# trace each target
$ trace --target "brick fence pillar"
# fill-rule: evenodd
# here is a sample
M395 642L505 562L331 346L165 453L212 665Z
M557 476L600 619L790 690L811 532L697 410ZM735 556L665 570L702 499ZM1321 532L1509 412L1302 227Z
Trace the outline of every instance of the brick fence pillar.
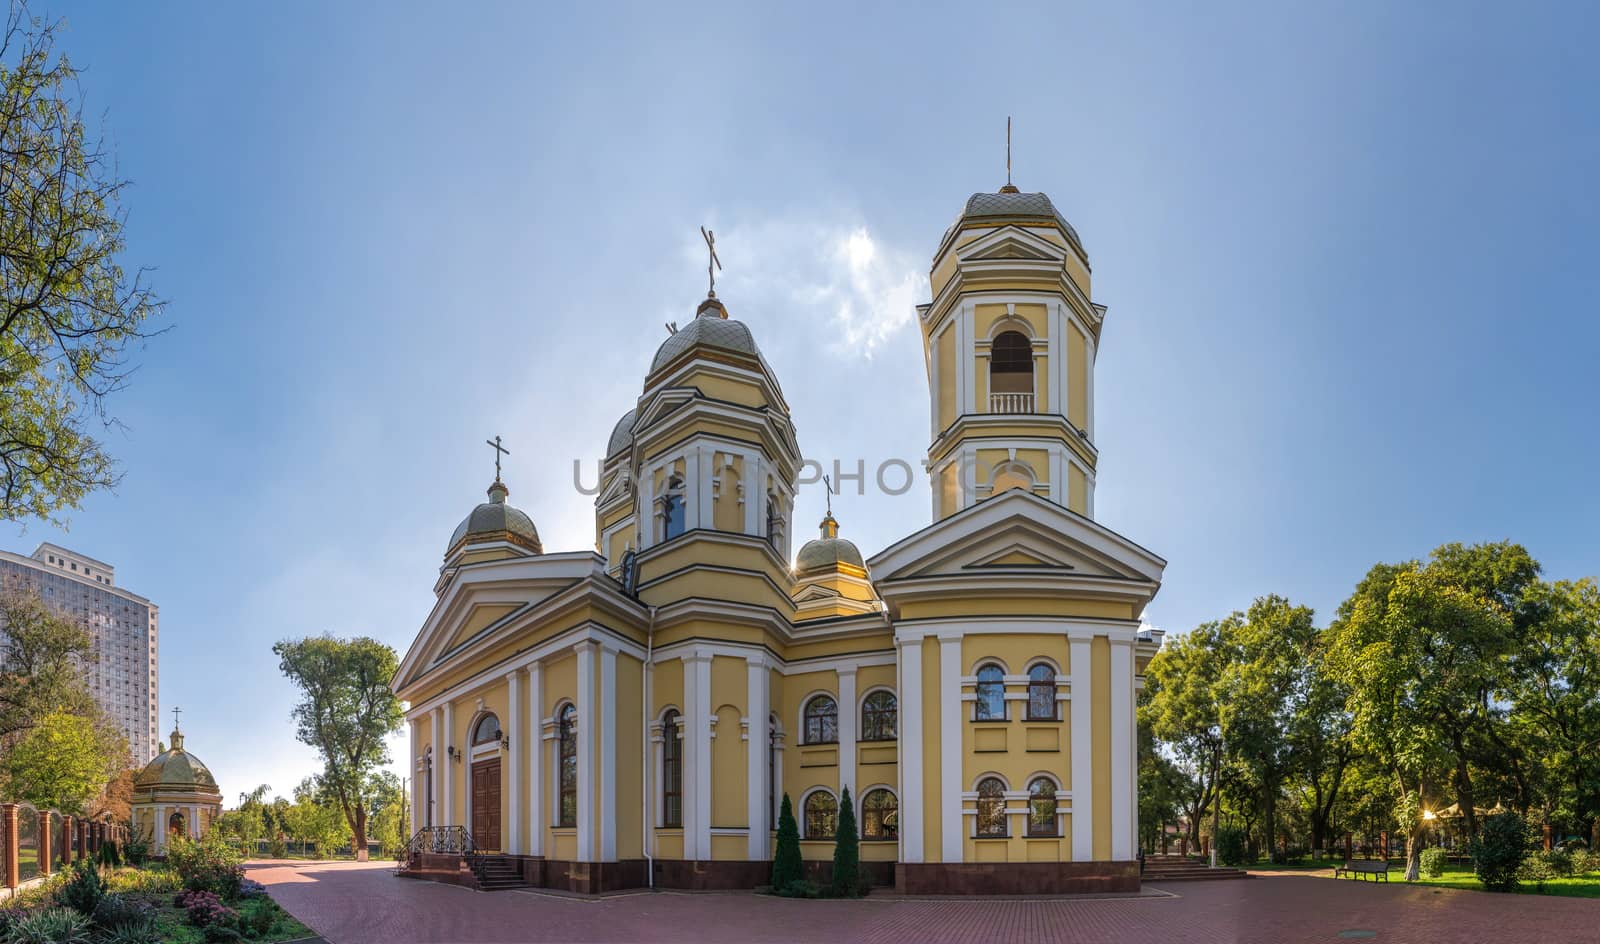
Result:
M1543 849L1547 852L1551 851L1553 843L1552 834L1552 826L1547 823L1542 825L1543 843Z
M50 811L39 811L39 863L41 875L49 875L52 871L52 858L54 819L57 814Z
M3 881L6 887L14 888L18 886L20 879L18 819L19 809L15 804L6 804L0 807L0 843L3 843L5 860Z
M70 864L72 856L73 817L63 813L60 833L62 858L63 864Z
M76 823L75 850L75 859L81 861L86 857L86 842L88 825L87 821L80 818Z

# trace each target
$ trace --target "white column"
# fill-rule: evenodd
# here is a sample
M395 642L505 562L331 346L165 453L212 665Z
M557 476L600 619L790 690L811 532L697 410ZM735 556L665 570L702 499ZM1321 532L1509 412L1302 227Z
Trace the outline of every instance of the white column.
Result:
M165 805L156 806L156 821L154 827L156 852L164 854L166 847L169 814L169 808Z
M598 822L601 835L600 861L613 862L617 860L617 784L618 762L617 733L617 648L602 643L600 665L601 676L599 697L603 704L601 711L600 749L601 772L601 816Z
M697 483L695 487L697 496L697 516L698 528L709 529L714 527L713 493L711 480L716 471L714 464L714 451L706 445L698 445L692 454L697 459L698 471Z
M189 809L189 833L192 839L199 839L201 835L199 816L199 809L198 805L191 805Z
M1092 799L1093 767L1091 710L1092 702L1091 679L1091 645L1088 639L1071 639L1069 674L1071 693L1069 708L1071 720L1070 743L1072 823L1072 861L1089 861L1093 859L1093 816Z
M421 778L417 776L418 766L421 720L414 718L409 722L409 748L408 755L410 760L411 780L410 814L408 838L416 833L424 821L420 809L420 800L423 795L423 789Z
M1085 333L1086 358L1085 369L1087 373L1085 414L1086 420L1086 431L1093 442L1095 429L1094 406L1094 366L1096 354L1096 345L1092 334Z
M528 830L529 836L528 855L543 856L544 822L544 792L545 788L544 769L545 741L543 737L542 699L542 665L537 661L528 666L527 715L528 770L529 780Z
M683 493L685 504L684 513L684 529L689 530L699 527L700 518L705 492L701 487L704 470L700 461L700 449L695 446L689 446L684 455L685 479Z
M508 720L504 731L509 743L507 761L508 773L509 801L503 804L506 812L508 838L504 850L511 855L521 855L523 850L521 821L522 801L521 780L522 764L521 760L522 746L525 738L520 687L522 671L516 668L506 676L508 687Z
M447 701L443 707L444 736L446 751L440 757L444 770L442 803L443 810L440 823L447 826L458 825L454 822L453 803L453 768L456 761L449 755L448 747L454 746L454 718L453 703ZM461 750L457 747L457 757ZM460 762L465 766L465 759Z
M576 819L577 857L579 861L595 862L594 827L594 779L595 755L598 748L595 687L594 682L594 651L598 645L592 641L585 640L576 644L578 752L577 761L577 815Z
M856 779L857 743L859 719L857 704L856 668L850 667L838 669L838 737L839 741L838 760L839 785L841 792L846 786L850 789L853 801L859 806Z
M1136 792L1132 779L1135 752L1134 741L1136 732L1133 714L1133 648L1131 640L1112 640L1110 651L1111 801L1112 858L1116 861L1129 861L1135 859L1136 811Z
M1066 404L1066 373L1064 362L1065 325L1060 302L1055 302L1049 306L1047 348L1047 369L1049 376L1047 412L1065 415L1067 411Z
M763 657L748 657L746 713L749 719L747 741L747 823L749 831L747 856L753 861L769 859L768 845L770 826L768 822L768 805L769 695L770 676Z
M743 485L744 516L746 533L758 536L765 534L765 490L761 487L762 477L761 458L759 452L751 451L743 455L744 468Z
M912 639L899 643L899 708L900 736L897 742L899 779L901 792L899 806L901 825L899 832L899 857L902 862L923 863L923 750L922 643L920 639Z
M959 862L963 860L964 838L962 807L962 771L964 727L961 716L961 636L940 636L940 689L941 797L940 801L942 845L942 861Z
M655 516L653 491L654 487L654 471L647 466L640 469L638 484L638 505L636 510L637 528L635 546L641 551L652 546L655 542L654 527Z
M443 741L442 709L437 707L430 712L431 728L431 755L432 761L429 773L432 779L430 802L434 807L425 817L424 821L434 826L445 825L439 807L443 794L443 780L449 759L445 756Z
M710 809L711 805L710 684L711 655L697 651L683 659L686 723L684 742L684 855L686 859L703 860L710 858Z

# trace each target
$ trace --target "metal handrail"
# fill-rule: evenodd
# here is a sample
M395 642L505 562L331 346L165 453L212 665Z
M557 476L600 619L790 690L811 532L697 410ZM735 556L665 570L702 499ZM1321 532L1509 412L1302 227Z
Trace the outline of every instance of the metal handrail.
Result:
M406 860L408 868L415 868L422 854L460 855L468 858L476 853L475 844L470 832L464 826L430 826L419 829L406 845Z

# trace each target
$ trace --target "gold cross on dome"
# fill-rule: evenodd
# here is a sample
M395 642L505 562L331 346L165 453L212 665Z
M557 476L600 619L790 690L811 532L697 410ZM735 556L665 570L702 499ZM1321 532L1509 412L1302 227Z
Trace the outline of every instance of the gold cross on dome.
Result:
M179 719L182 709L179 707L175 706L173 710L174 716L174 724L175 730L180 729Z
M722 266L716 252L714 242L714 232L708 230L702 225L701 230L703 238L707 245L709 257L708 266L708 297L714 298L715 271L721 270Z
M501 438L498 434L493 440L486 440L486 444L490 445L495 451L495 481L500 481L501 475L501 459L502 455L509 455L509 450L505 448L501 445Z

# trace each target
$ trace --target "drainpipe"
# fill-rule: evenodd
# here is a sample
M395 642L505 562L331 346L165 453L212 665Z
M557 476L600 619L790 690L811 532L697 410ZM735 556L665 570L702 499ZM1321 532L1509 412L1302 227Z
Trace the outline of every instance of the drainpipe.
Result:
M647 633L647 653L643 668L643 694L641 710L642 748L641 783L642 787L641 846L647 862L647 887L653 890L653 856L651 850L651 801L652 797L649 779L651 768L650 714L653 673L652 655L653 651L653 629L657 611L656 606L650 606L648 610Z

